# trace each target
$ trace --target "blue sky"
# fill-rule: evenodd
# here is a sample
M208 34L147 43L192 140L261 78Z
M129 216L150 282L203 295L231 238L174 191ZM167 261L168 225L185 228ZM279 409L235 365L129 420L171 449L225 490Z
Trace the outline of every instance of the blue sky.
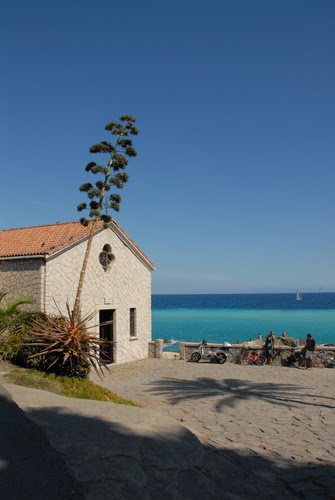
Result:
M334 0L210 0L130 1L123 3L110 0L53 2L13 0L2 5L0 24L1 79L0 116L1 169L0 228L6 228L78 220L76 206L83 199L78 190L80 184L89 180L83 167L94 158L87 150L93 143L108 139L103 125L125 113L135 114L141 132L135 142L139 156L129 163L130 182L122 192L121 212L113 215L156 264L157 272L153 274L153 293L214 293L306 291L335 291L334 173L335 5Z

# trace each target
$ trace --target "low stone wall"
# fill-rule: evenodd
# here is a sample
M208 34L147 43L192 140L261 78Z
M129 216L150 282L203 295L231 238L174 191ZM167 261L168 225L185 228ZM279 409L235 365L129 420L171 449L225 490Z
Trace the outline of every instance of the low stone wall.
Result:
M229 349L227 362L236 364L240 364L243 351L248 350L254 350L263 353L263 342L256 342L253 344L247 344L241 343L235 344ZM296 346L281 345L279 346L275 346L273 360L273 366L288 366L285 363L286 359L298 348L302 348L303 346L296 347ZM315 367L325 367L327 364L327 360L335 359L335 346L324 346L320 347L317 347L317 352L315 358ZM164 339L158 339L149 342L148 349L148 357L162 359L163 355ZM199 345L199 343L189 342L181 342L179 353L180 360L189 361L192 353ZM212 348L219 348L223 344L208 343L208 346Z
M238 364L241 362L241 358L243 350L255 350L261 352L263 351L263 343L256 344L256 342L252 345L240 343L238 344L232 344L232 348L228 352L228 357L227 362ZM285 365L285 360L297 347L283 345L281 346L276 346L274 350L273 363L274 366L281 366ZM335 347L321 347L317 347L317 353L315 357L315 367L325 367L324 361L328 356L331 360L335 355ZM180 359L182 360L189 361L192 353L199 345L199 343L181 342L180 345ZM222 346L222 344L207 343L210 348L218 348Z

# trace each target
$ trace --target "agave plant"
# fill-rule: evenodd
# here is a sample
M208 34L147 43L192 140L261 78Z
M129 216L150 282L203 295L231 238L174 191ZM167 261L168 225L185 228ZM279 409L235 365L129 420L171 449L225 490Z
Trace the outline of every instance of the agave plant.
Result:
M88 331L87 326L92 320L96 313L91 313L80 319L76 316L67 303L67 316L62 315L57 317L46 314L43 321L32 320L32 329L30 333L33 335L34 341L28 344L40 347L37 353L30 356L30 358L43 357L46 361L51 360L47 365L47 370L64 375L86 377L91 366L99 376L104 375L103 368L109 371L108 366L102 363L100 357L100 349L112 342L104 339L97 338L95 333Z

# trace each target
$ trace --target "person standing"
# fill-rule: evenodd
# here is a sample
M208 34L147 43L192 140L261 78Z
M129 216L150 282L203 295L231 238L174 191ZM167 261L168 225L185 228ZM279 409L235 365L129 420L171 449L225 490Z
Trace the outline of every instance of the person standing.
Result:
M307 335L305 349L305 367L306 369L310 367L313 368L314 364L314 355L316 348L316 343L311 334L309 332Z
M267 336L265 340L265 349L266 363L271 366L272 366L273 355L274 351L274 342L275 338L272 329Z

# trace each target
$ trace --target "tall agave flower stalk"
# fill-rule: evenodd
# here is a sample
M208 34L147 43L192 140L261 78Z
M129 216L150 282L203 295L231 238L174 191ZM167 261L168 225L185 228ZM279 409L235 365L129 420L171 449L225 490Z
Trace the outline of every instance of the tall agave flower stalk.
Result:
M91 154L100 153L109 155L107 166L98 165L96 162L89 162L85 169L92 174L101 176L96 182L94 186L90 183L81 184L80 189L81 192L86 192L89 200L88 204L84 202L78 205L78 211L89 210L89 218L81 217L80 222L85 226L89 226L89 236L80 275L74 306L74 318L79 321L82 290L83 286L88 262L91 250L93 238L97 225L101 221L107 227L112 218L107 214L103 214L103 203L104 199L113 186L118 189L122 189L129 179L128 175L124 170L128 164L128 158L136 157L137 153L132 144L131 136L138 135L138 129L134 124L136 120L132 115L122 115L119 122L110 122L105 127L106 130L116 137L114 144L104 141L94 145L90 149ZM121 198L119 194L113 193L108 195L108 206L113 210L118 212L120 208Z
M108 370L107 366L101 362L100 351L105 345L112 344L107 340L97 338L95 332L90 333L87 326L93 319L95 313L80 317L82 291L91 250L94 233L97 227L101 222L106 228L111 221L111 216L103 213L103 201L107 198L109 208L115 211L120 211L121 195L114 193L109 194L112 187L122 190L129 177L124 170L128 164L128 159L137 156L130 137L138 134L138 130L134 124L135 118L130 115L124 115L120 117L120 122L110 122L104 128L115 137L114 143L103 141L90 147L90 152L94 154L98 153L107 154L109 158L106 166L91 162L84 168L87 172L99 177L95 184L85 183L80 186L80 191L87 194L88 202L84 202L78 205L78 211L89 210L88 216L80 219L81 225L89 227L89 234L77 289L73 311L67 306L67 315L60 318L47 315L45 321L41 322L34 320L32 330L34 337L34 342L29 344L40 347L31 357L42 357L50 362L47 369L49 371L76 373L75 366L82 367L84 372L87 367L92 367L99 375L103 374L103 366Z

